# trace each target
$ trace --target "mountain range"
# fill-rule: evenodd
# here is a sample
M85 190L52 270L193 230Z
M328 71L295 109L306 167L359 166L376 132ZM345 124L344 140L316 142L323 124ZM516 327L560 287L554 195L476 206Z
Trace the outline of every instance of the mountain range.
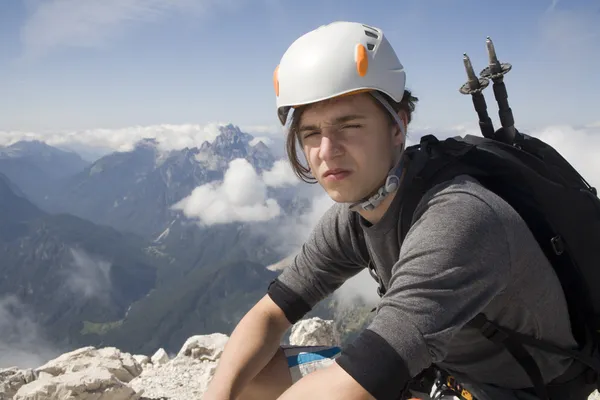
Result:
M57 149L40 142L19 142L0 150L0 256L4 261L0 267L0 298L11 296L26 306L48 340L63 349L83 345L114 345L126 351L141 352L163 347L169 351L179 348L185 338L195 334L219 332L229 333L247 310L264 294L269 283L278 273L265 268L289 255L269 241L280 220L250 223L240 222L201 226L171 207L201 185L221 181L230 162L243 157L259 173L271 169L277 160L266 145L232 125L226 125L213 143L205 142L200 147L166 151L153 139L142 140L129 152L115 152L89 163L74 153ZM308 206L308 200L299 196L294 187L268 188L269 196L275 198L287 216L300 215ZM325 301L311 314L328 318L341 315L334 302ZM0 337L10 337L3 334L0 320Z
M65 151L48 145L38 140L32 141L21 141L0 149L0 172L17 185L21 191L37 204L43 204L45 198L57 189L56 183L83 170L89 163L81 158L77 153Z
M41 210L28 200L5 175L0 174L0 277L0 348L4 347L0 359L6 357L15 341L26 347L20 340L30 327L19 328L12 321L23 317L18 310L24 309L28 310L27 320L43 329L44 340L51 342L58 348L67 348L82 344L80 330L84 320L112 320L121 317L132 303L146 295L156 285L157 267L165 261L160 256L148 251L148 245L142 238L132 234L122 233L110 227L97 225L83 219L67 214L50 214Z

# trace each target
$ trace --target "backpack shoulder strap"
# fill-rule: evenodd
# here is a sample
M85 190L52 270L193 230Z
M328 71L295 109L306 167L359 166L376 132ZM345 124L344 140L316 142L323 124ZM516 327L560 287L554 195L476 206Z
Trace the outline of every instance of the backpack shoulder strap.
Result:
M475 318L466 324L477 329L489 340L495 343L503 345L506 349L521 366L525 371L534 386L535 391L540 400L550 400L547 389L540 370L536 362L527 350L523 346L509 331L499 327L490 321L482 314L478 314Z
M525 371L534 385L535 392L541 400L549 400L547 389L538 366L534 359L525 348L524 345L533 347L548 352L562 355L573 358L597 373L600 374L600 359L591 355L589 355L580 350L574 350L560 347L550 342L535 338L512 330L501 326L488 319L485 315L481 313L467 323L467 326L477 329L489 340L500 345L504 345L508 352L512 355Z
M452 179L457 176L464 174L476 176L482 175L482 171L461 162L461 157L474 148L474 144L463 140L451 139L440 141L434 136L428 135L421 138L421 144L411 147L409 166L402 187L402 204L400 216L400 243L404 241L406 235L414 222L414 214L417 206L427 191L436 185Z
M357 239L357 245L359 249L360 257L363 261L367 268L372 278L376 281L378 285L377 292L381 298L385 292L385 289L383 284L375 269L375 267L369 252L364 235L362 228L360 226L359 217L359 213L351 212L349 217L350 221L351 228L355 234ZM376 308L375 308L370 311L374 311Z

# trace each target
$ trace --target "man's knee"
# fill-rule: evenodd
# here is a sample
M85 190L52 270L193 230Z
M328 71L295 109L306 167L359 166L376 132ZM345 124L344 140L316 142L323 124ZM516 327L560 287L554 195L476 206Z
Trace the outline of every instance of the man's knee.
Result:
M275 399L287 390L292 384L292 379L288 367L288 363L283 351L280 347L271 360L244 389L240 395L236 400L262 400Z

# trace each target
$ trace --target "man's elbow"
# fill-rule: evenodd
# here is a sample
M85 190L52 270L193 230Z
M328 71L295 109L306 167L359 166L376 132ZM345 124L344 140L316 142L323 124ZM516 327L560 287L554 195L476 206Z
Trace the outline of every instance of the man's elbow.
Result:
M278 331L283 332L287 331L292 325L286 316L284 312L271 298L267 293L254 307L254 311L260 313L268 318L273 327Z

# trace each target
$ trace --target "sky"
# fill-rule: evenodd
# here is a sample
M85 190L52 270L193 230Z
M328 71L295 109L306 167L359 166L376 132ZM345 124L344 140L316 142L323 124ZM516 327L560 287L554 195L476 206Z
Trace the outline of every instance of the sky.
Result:
M596 79L600 57L600 0L534 0L524 1L440 0L374 0L370 2L351 0L138 0L0 0L0 132L59 132L156 126L193 126L229 122L251 129L278 130L272 81L273 71L288 46L299 36L323 24L336 20L358 21L382 28L407 70L407 85L420 99L413 125L441 129L476 122L470 99L457 91L466 79L462 61L463 52L469 53L477 73L487 65L485 37L492 36L500 61L514 65L505 79L517 126L533 129L560 124L583 126L600 121L597 111L600 79ZM486 92L490 113L498 125L493 94L490 87Z

